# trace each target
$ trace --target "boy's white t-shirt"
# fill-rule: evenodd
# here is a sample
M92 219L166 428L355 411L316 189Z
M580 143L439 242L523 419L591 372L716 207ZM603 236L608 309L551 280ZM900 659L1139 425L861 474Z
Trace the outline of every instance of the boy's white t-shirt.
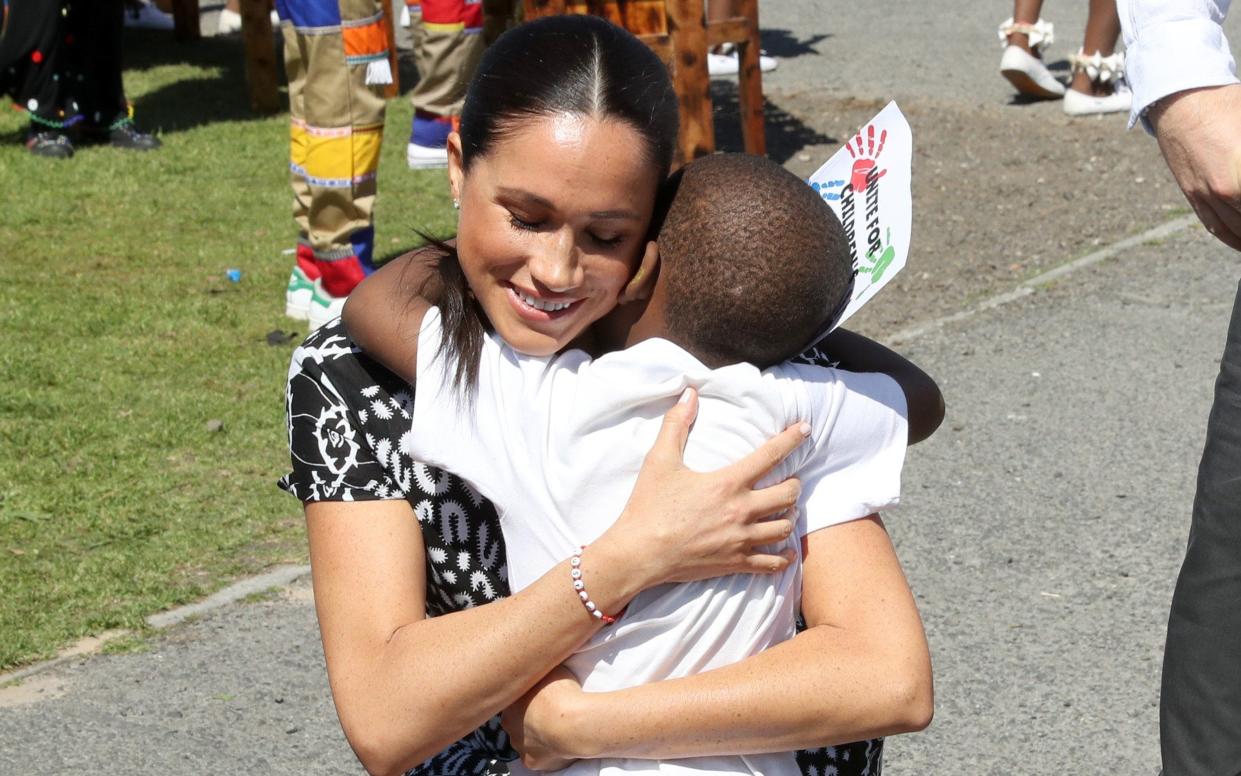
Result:
M795 535L774 549L799 548L801 535L870 514L896 504L907 438L905 395L890 377L788 363L763 371L745 363L712 370L674 343L656 338L595 359L576 349L546 359L518 354L492 334L485 334L473 400L452 384L455 360L440 354L440 311L430 308L420 330L411 450L412 458L456 473L497 506L505 541L509 583L515 593L600 536L619 517L668 410L688 386L699 391L699 412L684 453L688 468L710 472L736 462L794 422L805 421L812 426L811 438L758 484L758 488L796 475L803 482ZM777 575L744 574L655 587L636 596L616 624L600 631L565 662L587 691L609 691L694 674L739 661L793 636L801 586L799 561ZM791 753L664 760L605 759L579 761L563 772L577 776L592 774L800 774Z

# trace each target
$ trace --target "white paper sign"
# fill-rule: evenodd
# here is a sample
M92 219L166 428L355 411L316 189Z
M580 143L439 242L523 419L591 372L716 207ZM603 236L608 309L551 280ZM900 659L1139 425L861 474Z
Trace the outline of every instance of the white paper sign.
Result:
M911 174L912 158L912 134L908 123L895 102L891 102L807 180L832 208L844 226L856 275L852 298L836 325L842 323L864 305L904 267L909 250L912 218Z

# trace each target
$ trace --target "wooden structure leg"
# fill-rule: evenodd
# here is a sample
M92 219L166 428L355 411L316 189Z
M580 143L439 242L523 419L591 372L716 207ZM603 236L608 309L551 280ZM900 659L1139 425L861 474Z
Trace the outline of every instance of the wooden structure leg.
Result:
M251 108L258 113L273 113L281 110L281 102L279 98L276 56L273 44L273 33L267 0L240 0L240 8L246 72Z
M179 41L191 41L201 39L201 33L199 0L172 0L172 9L174 21L174 38Z
M702 0L523 0L526 20L559 13L587 13L605 17L634 33L657 53L668 66L678 98L681 116L678 161L682 163L715 151L715 141L707 57L711 48L726 43L735 44L739 58L739 101L741 126L745 152L765 156L764 104L759 56L758 0L738 0L738 16L707 23Z
M667 33L671 43L673 61L669 64L681 112L681 123L679 143L679 161L683 163L715 152L715 142L713 111L707 62L708 44L703 0L666 0Z
M745 153L766 156L764 105L761 74L758 11L758 0L737 0L740 15L739 20L744 22L744 29L740 30L742 39L735 42L739 59L739 96L740 119Z

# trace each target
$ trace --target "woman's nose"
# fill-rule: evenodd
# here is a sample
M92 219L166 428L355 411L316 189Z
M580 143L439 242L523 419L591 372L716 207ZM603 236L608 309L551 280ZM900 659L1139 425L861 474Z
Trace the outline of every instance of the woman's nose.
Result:
M578 287L582 282L580 265L573 235L561 232L550 234L548 240L538 255L531 258L529 269L533 279L542 286L553 292L563 292Z

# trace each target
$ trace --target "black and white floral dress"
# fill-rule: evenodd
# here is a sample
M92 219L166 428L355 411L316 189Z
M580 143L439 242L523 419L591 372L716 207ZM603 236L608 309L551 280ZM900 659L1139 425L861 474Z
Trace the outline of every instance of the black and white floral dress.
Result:
M364 354L353 344L338 320L315 331L293 354L285 392L292 471L280 480L280 487L304 502L406 499L420 522L426 552L428 617L479 606L509 595L503 540L495 508L463 480L449 473L414 461L409 455L413 398L409 385ZM516 757L496 718L409 773L419 776L455 776L507 773L506 762ZM797 753L797 760L805 776L878 776L881 766L882 740ZM814 350L803 360L822 363L826 358Z

